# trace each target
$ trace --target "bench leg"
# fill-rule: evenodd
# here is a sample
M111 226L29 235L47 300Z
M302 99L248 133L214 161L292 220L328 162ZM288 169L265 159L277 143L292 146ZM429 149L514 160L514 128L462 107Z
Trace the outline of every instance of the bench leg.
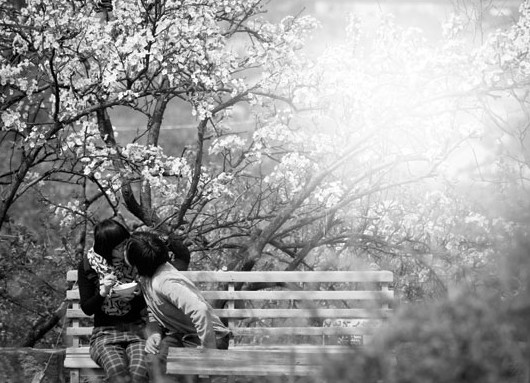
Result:
M70 373L70 383L80 383L80 375L79 370L71 370Z

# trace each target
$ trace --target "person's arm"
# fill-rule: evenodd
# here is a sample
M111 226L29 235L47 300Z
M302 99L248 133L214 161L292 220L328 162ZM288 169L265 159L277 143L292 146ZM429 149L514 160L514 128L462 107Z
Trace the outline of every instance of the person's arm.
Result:
M173 279L169 279L162 284L163 293L172 303L175 306L191 318L191 320L195 327L202 346L206 348L216 348L216 343L215 334L213 327L211 308L197 289L178 280Z
M146 326L146 334L148 337L153 334L162 334L164 330L163 328L152 314L151 310L147 306L147 316L148 318Z
M152 354L158 354L160 350L160 345L162 337L163 332L163 328L156 320L153 316L148 306L147 308L148 320L145 328L147 340L146 341L145 352Z
M83 312L87 315L91 315L100 310L101 307L105 298L100 295L99 286L99 280L96 274L88 276L85 270L83 261L81 261L78 268L78 282L80 297L80 305Z

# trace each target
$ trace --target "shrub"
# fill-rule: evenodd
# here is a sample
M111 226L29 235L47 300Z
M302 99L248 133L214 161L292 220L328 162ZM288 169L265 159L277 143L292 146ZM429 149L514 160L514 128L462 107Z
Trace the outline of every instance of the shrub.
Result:
M460 292L454 297L427 304L418 304L406 306L399 310L373 344L351 355L349 360L332 361L324 374L329 382L346 382L359 381L365 383L375 382L396 383L504 383L521 382L524 374L524 351L521 345L521 334L509 312L508 303L499 298L466 292Z

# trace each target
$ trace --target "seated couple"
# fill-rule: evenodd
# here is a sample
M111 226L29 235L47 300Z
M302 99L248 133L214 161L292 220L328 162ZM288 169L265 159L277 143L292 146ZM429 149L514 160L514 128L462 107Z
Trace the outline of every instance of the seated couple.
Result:
M78 278L81 308L87 315L94 315L94 329L90 339L90 355L104 370L110 383L140 383L164 381L168 347L199 347L228 349L230 333L194 284L180 273L170 262L168 249L162 240L152 233L142 232L131 235L125 227L116 221L109 219L101 222L94 228L94 247L88 251L78 268ZM137 280L142 289L123 295L114 293L114 286ZM144 314L146 307L148 318L146 327ZM183 256L173 249L177 259ZM179 267L187 269L187 262ZM180 251L188 250L183 246Z

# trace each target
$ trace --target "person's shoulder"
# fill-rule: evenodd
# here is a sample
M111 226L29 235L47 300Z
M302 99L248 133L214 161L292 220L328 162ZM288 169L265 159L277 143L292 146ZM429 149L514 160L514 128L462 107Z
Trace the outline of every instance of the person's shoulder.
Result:
M152 278L153 282L161 286L164 285L174 283L181 283L187 280L186 279L183 274L170 264L167 263L160 266L155 273Z
M171 263L167 262L165 262L158 267L155 273L155 275L159 275L168 274L178 273L178 271Z

